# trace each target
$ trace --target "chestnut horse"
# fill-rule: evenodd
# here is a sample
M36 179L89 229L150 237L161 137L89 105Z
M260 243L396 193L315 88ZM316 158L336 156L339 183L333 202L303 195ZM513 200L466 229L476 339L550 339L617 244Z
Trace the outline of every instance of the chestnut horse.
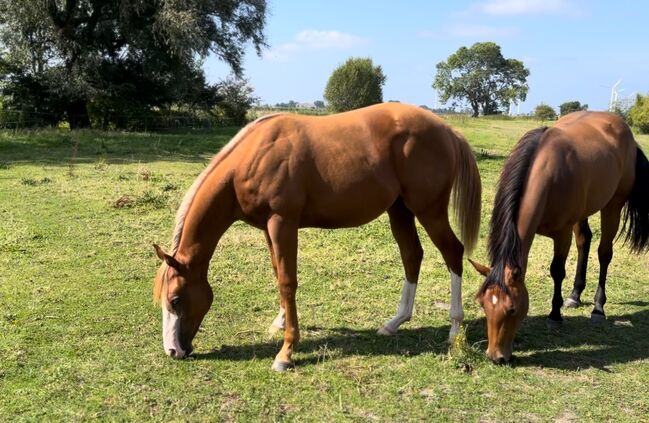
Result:
M292 353L299 339L298 316L296 308L298 229L304 227L335 228L359 226L373 220L387 210L392 232L400 250L406 278L397 315L378 332L392 335L402 323L411 317L415 291L423 253L415 226L416 217L441 253L451 273L451 336L456 333L463 318L461 295L462 258L464 249L471 250L477 240L480 218L481 184L474 156L466 140L433 114L418 107L396 104L381 104L349 112L323 117L280 114L263 117L246 126L218 153L189 189L178 211L171 250L169 255L156 246L156 252L163 261L155 280L154 298L162 304L164 349L171 357L184 358L192 351L191 342L211 304L213 295L207 278L208 266L219 239L233 222L240 220L264 231L280 293L280 312L270 330L285 327L283 346L273 362L273 369L281 371L293 366ZM448 206L452 190L462 245L449 227Z
M550 268L554 291L548 325L556 328L562 321L560 310L563 304L561 287L565 274L565 264L574 231L578 252L578 260L573 292L565 305L580 305L580 296L585 286L587 261L591 238L588 217L600 210L601 216L601 239L598 251L600 265L599 284L595 295L591 321L596 322L604 319L605 287L608 266L613 256L612 245L618 230L621 213L626 205L622 232L626 231L626 240L634 252L645 252L649 246L649 163L624 121L615 114L600 112L576 112L559 119L554 127L533 129L523 136L505 163L496 194L488 243L491 268L471 262L486 278L477 295L487 319L488 341L487 355L495 362L507 362L511 358L514 335L528 311L528 295L525 284L528 256L535 234L550 237L554 242L554 255Z

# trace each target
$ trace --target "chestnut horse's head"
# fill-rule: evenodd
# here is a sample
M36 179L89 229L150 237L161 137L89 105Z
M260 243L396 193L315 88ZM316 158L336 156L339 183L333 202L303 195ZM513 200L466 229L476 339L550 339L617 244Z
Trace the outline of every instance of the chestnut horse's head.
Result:
M511 268L505 265L501 274L492 273L492 269L470 260L476 270L487 278L476 295L477 300L485 312L487 324L488 340L487 356L495 363L508 363L512 355L514 337L522 321L528 313L529 303L528 293L524 283L524 276L518 267Z
M207 280L206 274L196 274L196 270L191 269L173 257L167 254L158 246L154 245L157 255L163 262L156 276L154 287L154 301L159 302L162 310L162 329L164 350L167 355L179 359L188 357L192 351L192 341L204 317L212 304L213 296L212 290Z

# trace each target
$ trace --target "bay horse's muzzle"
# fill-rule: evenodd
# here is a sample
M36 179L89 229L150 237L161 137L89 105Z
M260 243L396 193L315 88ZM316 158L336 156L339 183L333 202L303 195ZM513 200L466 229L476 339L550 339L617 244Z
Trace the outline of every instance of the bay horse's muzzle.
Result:
M170 357L176 359L184 359L189 357L193 351L191 347L183 351L177 351L177 350L173 348L165 349L166 354Z

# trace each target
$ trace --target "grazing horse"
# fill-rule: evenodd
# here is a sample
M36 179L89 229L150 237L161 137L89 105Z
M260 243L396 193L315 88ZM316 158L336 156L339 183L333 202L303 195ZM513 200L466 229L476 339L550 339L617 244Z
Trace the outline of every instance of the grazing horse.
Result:
M373 220L387 210L392 232L400 250L406 278L397 315L378 332L392 335L402 323L410 318L423 253L415 226L416 216L441 253L451 273L451 336L456 333L463 318L461 295L462 258L465 246L470 252L478 236L481 199L481 182L473 153L465 139L432 113L417 107L398 104L381 104L349 112L323 117L277 114L260 118L243 128L213 159L192 185L178 210L170 254L155 246L157 254L163 261L155 279L154 298L162 305L164 349L169 356L182 359L192 352L191 343L214 297L207 278L209 262L222 235L236 221L241 220L264 231L280 293L280 313L272 324L275 329L285 327L283 346L274 360L273 369L281 371L293 366L292 353L299 339L298 316L296 306L298 229L304 227L335 228L359 226ZM449 227L448 206L452 191L462 245Z
M548 317L548 327L558 327L562 320L560 309L563 304L561 287L565 274L565 264L574 231L578 252L578 261L573 291L566 305L577 305L585 285L587 261L591 238L588 217L600 210L601 216L601 239L598 251L600 266L599 282L590 319L595 323L604 319L606 271L613 255L612 245L618 230L621 213L626 205L622 232L626 231L626 241L634 252L645 252L649 246L649 164L625 122L615 114L600 112L576 112L559 119L554 127L533 129L523 136L505 163L496 193L488 243L491 268L472 262L478 271L487 277L476 295L487 318L488 342L487 356L495 362L507 362L511 358L513 339L521 322L528 312L528 294L524 283L529 252L536 233L549 237L554 241L554 256L549 270L555 284L551 311Z

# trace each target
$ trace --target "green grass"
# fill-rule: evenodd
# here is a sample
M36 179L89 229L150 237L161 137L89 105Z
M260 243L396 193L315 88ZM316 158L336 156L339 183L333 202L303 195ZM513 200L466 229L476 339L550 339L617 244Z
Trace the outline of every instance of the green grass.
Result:
M518 335L512 366L495 366L483 359L486 339L483 315L472 298L482 279L471 269L465 270L464 297L467 347L459 345L452 356L447 353L449 277L440 255L421 232L425 255L413 319L393 338L378 337L374 331L395 312L403 277L399 256L385 216L361 228L334 231L302 230L300 236L298 307L303 339L296 354L297 370L282 375L269 369L282 340L279 336L269 339L265 331L277 312L278 298L262 233L243 224L235 224L222 239L213 260L209 276L216 298L195 340L195 359L172 361L162 351L160 312L151 302L151 284L158 262L150 243L164 243L170 238L175 210L183 194L214 152L237 131L233 129L210 133L153 135L145 134L49 131L0 134L0 421L158 420L191 421L343 421L647 421L649 413L649 257L631 255L617 244L608 282L608 322L595 328L588 322L591 305L566 312L564 328L550 334L545 325L553 288L549 275L551 242L537 237L531 255L527 281L531 297L530 315ZM504 158L521 135L540 122L451 118L451 124L463 130L477 152L484 186L482 238L474 257L486 262L485 242L495 186ZM595 234L584 301L592 300L597 276L598 218L590 222ZM574 247L568 263L568 275L574 275L576 256ZM563 287L566 297L573 282L569 276ZM649 151L649 136L637 139Z

